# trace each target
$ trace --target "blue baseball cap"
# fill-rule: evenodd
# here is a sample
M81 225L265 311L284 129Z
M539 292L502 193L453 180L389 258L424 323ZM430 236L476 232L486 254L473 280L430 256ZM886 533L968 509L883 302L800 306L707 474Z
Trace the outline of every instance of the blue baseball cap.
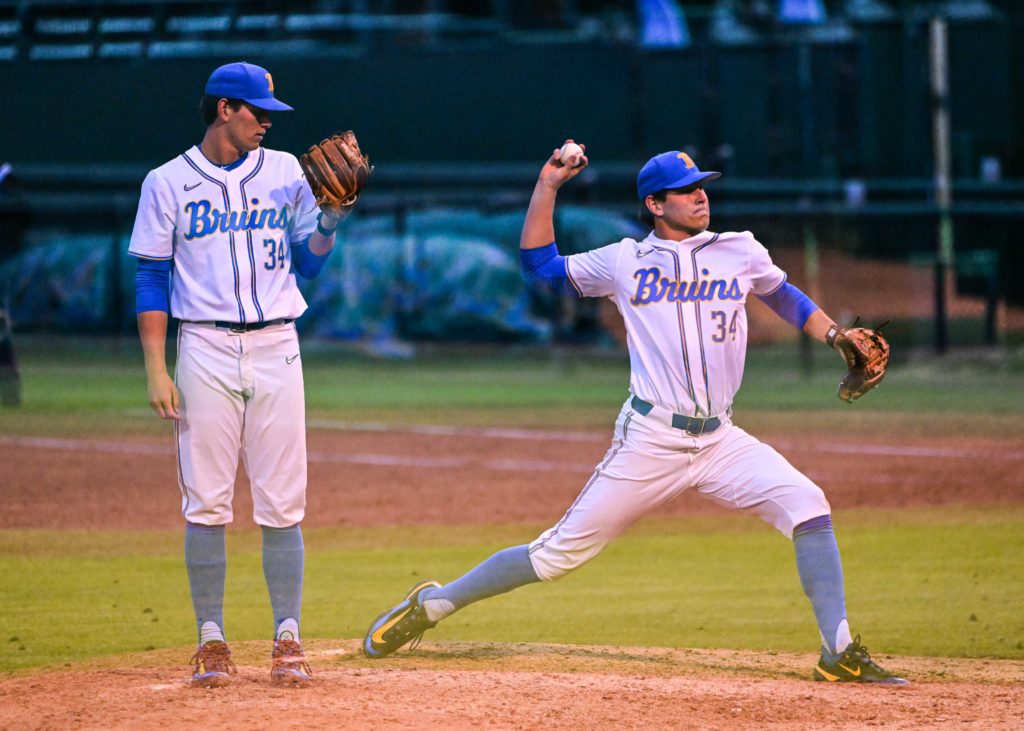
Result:
M648 195L655 194L662 190L686 187L702 181L710 181L721 177L721 172L701 171L689 155L679 151L668 151L652 157L640 170L637 180L637 190L640 201L644 201Z
M221 66L213 71L206 84L204 94L221 98L240 99L262 110L275 111L293 111L292 107L274 98L274 87L271 75L265 68L244 62L236 62Z

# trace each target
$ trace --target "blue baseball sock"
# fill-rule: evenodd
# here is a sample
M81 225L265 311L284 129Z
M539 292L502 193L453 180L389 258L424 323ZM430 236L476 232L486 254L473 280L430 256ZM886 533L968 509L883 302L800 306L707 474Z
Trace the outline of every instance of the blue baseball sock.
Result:
M278 528L262 527L263 543L263 568L274 617L275 637L280 625L287 619L294 619L295 626L292 632L296 635L300 618L304 559L304 545L300 525L296 524L286 528Z
M832 659L844 650L850 641L850 632L846 617L844 586L841 562L830 515L824 515L807 521L797 526L793 534L797 567L802 586L812 605L824 646L824 650Z
M216 634L208 623L212 623L223 632L223 604L226 570L225 526L209 526L187 522L185 534L185 562L191 590L192 600L201 642L207 639L217 639Z
M495 554L458 579L440 588L429 589L422 593L422 602L428 618L435 622L476 601L507 592L520 586L539 581L530 561L528 544L505 549Z

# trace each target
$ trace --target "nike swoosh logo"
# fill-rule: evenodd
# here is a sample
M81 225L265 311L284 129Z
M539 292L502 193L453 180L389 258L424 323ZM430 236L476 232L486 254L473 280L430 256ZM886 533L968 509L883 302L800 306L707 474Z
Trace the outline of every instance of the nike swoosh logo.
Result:
M383 625L371 635L372 642L380 644L385 642L383 635L403 618L413 609L411 605L402 612Z
M299 354L290 357L286 357L286 363L289 364L293 363L299 356Z
M200 182L190 186L191 185L184 185L184 189L186 192L194 189L202 185L202 181L200 181Z
M855 677L860 676L861 672L861 668L859 667L855 670L852 669L838 662L837 665L845 670Z
M637 258L642 258L655 251L655 249L651 249L644 252L640 252L637 254Z
M820 663L817 668L818 672L830 682L838 681L840 677L829 673L823 669Z

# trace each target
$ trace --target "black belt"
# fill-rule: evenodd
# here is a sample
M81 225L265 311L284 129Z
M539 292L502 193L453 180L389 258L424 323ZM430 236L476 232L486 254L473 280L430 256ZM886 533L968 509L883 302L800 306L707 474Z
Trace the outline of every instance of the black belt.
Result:
M233 332L244 332L260 330L272 326L286 324L293 322L293 319L285 318L267 321L248 323L239 323L223 321L216 321L212 323L217 327L228 329Z
M705 419L671 413L671 426L681 430L691 435L696 436L713 432L721 425L721 420L717 417ZM654 408L653 404L634 396L631 401L631 407L645 417Z

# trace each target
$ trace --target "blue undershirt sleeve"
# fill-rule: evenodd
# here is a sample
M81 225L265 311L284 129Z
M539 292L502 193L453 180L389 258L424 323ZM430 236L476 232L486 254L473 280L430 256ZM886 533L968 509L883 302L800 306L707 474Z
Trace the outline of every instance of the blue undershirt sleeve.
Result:
M135 281L136 291L136 314L148 311L158 311L169 312L169 285L172 260L158 260L139 258L137 262L137 268Z
M330 251L323 255L316 255L309 248L309 236L301 241L291 244L292 265L295 272L306 279L315 278L320 272L330 254Z
M526 280L531 284L542 283L555 287L562 285L567 280L565 257L560 255L555 242L546 246L532 249L520 249L521 269Z
M774 292L768 295L758 295L758 298L783 319L798 329L802 329L810 315L820 308L803 292L795 286L787 282Z

